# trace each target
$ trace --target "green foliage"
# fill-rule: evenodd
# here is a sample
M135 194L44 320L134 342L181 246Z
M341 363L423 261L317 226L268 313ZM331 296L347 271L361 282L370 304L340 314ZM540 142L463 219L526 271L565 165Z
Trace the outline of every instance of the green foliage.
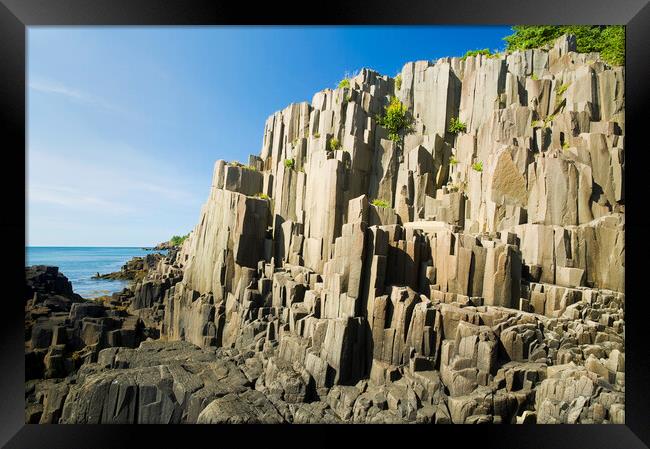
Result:
M541 47L553 41L564 34L571 34L576 36L576 48L579 53L599 52L603 60L611 65L623 65L625 61L625 27L621 25L566 25L562 26L548 25L538 26L512 26L514 33L504 38L507 44L507 50L520 50Z
M452 134L456 134L460 132L466 132L467 128L465 123L461 122L458 118L454 117L453 116L450 120L449 126L448 128L448 132Z
M565 149L569 149L570 147L570 145L568 141L566 141L562 144L562 148Z
M547 116L544 120L532 120L531 123L531 127L535 128L539 128L543 127L546 128L550 127L551 122L555 119L556 115L552 114Z
M455 165L459 162L457 158L456 160L456 157L452 155L449 160L449 162L451 165Z
M604 43L603 44L600 53L602 59L612 65L625 65L625 26L609 26L602 31L601 36Z
M346 77L339 82L338 87L339 88L349 88L350 86L350 82L349 78Z
M179 246L189 237L189 233L187 234L182 236L176 235L172 236L172 237L169 241L170 244L175 246Z
M289 169L293 169L295 165L295 160L293 159L285 159L284 162L285 167Z
M395 86L396 90L400 90L402 85L402 79L401 74L399 74L395 76Z
M346 94L345 98L344 96L344 101L347 102L353 101L352 100L352 99L350 95L348 94Z
M259 193L255 195L258 198L262 199L269 200L270 198L267 194L263 193Z
M396 97L392 97L390 100L389 105L385 108L383 116L377 117L377 123L388 131L388 137L395 142L401 141L403 135L413 132L413 118L408 114L407 107Z
M244 167L247 169L253 171L257 171L257 168L256 167L251 165L248 165Z
M569 84L561 84L563 85L558 85L556 89L556 95L559 96L563 95L565 93L569 86Z
M244 165L241 163L237 161L232 161L228 163L228 165L233 166L239 167L243 167Z
M531 79L535 81L539 80L539 76L535 73L534 72L531 76Z
M481 161L479 161L472 164L472 169L478 172L482 172L483 170L483 162Z
M550 127L550 123L555 119L555 114L552 114L548 116L547 117L544 121L544 127Z
M314 132L314 137L319 138L320 138L320 134L321 133L317 132L315 134Z
M385 208L389 208L390 206L388 202L384 200L380 199L376 199L372 200L371 204L377 207Z
M331 151L336 151L341 149L341 144L338 139L333 137L333 138L330 139L328 143L328 150Z
M496 56L487 48L483 48L485 49L470 50L466 52L464 56L461 57L461 60L466 60L468 57L480 55L492 56Z

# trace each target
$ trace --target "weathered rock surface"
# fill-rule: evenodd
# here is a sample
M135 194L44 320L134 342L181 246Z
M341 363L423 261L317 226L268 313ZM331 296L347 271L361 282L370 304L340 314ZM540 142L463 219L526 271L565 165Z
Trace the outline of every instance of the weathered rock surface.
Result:
M145 277L148 271L156 267L157 262L164 257L158 253L154 253L141 257L134 257L121 267L120 271L111 273L103 274L98 273L92 278L103 279L114 279L123 280L140 281Z

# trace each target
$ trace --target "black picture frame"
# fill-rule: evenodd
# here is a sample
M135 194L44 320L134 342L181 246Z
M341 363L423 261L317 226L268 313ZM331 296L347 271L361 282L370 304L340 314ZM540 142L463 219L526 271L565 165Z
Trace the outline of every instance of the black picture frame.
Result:
M305 3L285 7L273 1L260 4L197 0L0 0L0 122L3 126L2 176L3 212L0 216L4 251L3 260L5 285L0 325L0 443L9 448L78 448L147 446L158 447L191 447L207 444L249 444L251 439L260 440L259 444L324 445L385 444L444 444L507 448L640 448L650 446L650 347L645 341L647 306L645 282L648 244L643 232L650 223L644 211L650 145L646 136L650 54L650 6L647 0L545 0L541 2L526 2L519 0L459 0L437 4L420 0L405 2L376 1L363 3L359 1ZM245 426L127 426L75 425L52 426L24 424L24 314L22 298L24 284L26 208L25 204L26 108L25 96L26 52L26 27L41 25L269 25L388 24L392 25L433 24L626 24L626 147L629 160L626 165L626 200L632 204L627 213L626 239L631 243L626 252L626 393L626 425L478 426L438 426L432 429L426 426L255 426L254 430Z

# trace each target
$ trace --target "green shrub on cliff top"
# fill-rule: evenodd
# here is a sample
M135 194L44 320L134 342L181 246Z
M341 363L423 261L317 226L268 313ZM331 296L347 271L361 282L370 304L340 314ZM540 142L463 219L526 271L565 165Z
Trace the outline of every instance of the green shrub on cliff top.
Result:
M496 53L497 52L493 53L487 48L483 48L485 49L470 50L466 52L464 56L461 57L461 60L466 60L468 57L480 55L484 55L490 57L496 57L500 56Z
M385 108L383 116L377 116L377 123L388 131L388 137L395 142L401 141L403 135L413 132L413 120L408 113L407 108L397 97L392 97L390 100L389 105Z
M189 237L189 233L187 234L182 236L176 235L172 236L172 237L169 241L170 244L175 246L179 246Z
M552 42L564 34L571 34L576 36L576 50L581 53L599 52L603 60L611 65L623 65L625 61L625 27L621 25L574 25L554 26L550 25L536 26L512 26L514 33L504 38L507 44L507 51L530 49L541 47Z
M341 80L338 85L338 88L348 88L350 87L350 83L349 78L345 78Z

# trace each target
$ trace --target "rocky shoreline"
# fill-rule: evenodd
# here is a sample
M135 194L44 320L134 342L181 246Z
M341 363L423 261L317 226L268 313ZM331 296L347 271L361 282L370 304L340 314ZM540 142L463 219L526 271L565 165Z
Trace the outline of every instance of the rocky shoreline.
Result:
M103 274L98 273L91 278L95 279L118 280L124 280L137 282L142 280L146 275L149 270L153 269L158 262L163 256L159 253L154 253L141 257L135 257L128 261L121 267L120 271Z
M134 286L99 303L75 296L66 278L53 267L27 267L26 316L26 422L89 423L625 423L625 333L624 68L607 66L597 54L576 54L575 38L564 36L549 48L408 63L396 79L365 69L343 86L318 92L311 103L294 104L270 117L265 124L262 152L246 165L216 161L210 193L194 229L178 250L125 265L119 276L132 276ZM396 141L375 121L394 95L414 117L413 132ZM463 126L449 132L449 124L458 118Z

